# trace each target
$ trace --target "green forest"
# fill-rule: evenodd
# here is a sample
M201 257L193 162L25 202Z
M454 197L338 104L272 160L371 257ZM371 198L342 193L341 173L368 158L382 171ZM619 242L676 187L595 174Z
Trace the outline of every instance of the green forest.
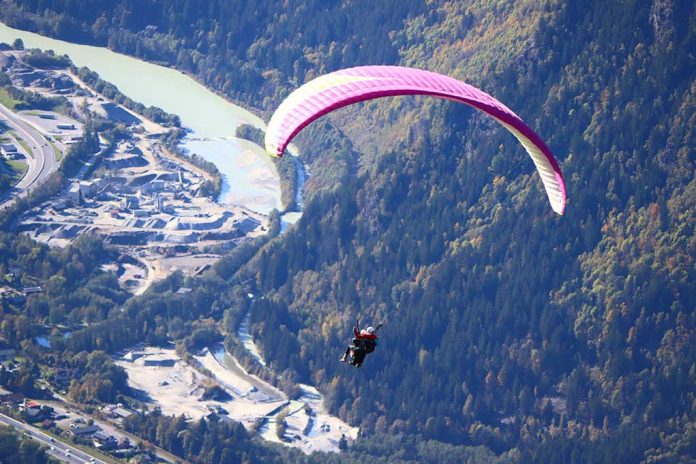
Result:
M10 428L3 425L0 428L0 455L3 463L32 464L45 464L57 462L47 456L46 452L37 444L28 439L21 438Z
M3 307L2 335L18 343L34 334L23 331L22 317L91 322L66 341L54 336L60 359L94 380L70 389L74 398L111 400L128 393L124 374L103 355L141 341L197 347L234 330L247 310L251 311L251 331L286 388L298 380L319 386L331 411L359 428L361 437L340 455L307 455L259 442L240 427L152 415L133 419L132 430L191 462L534 462L692 462L696 457L696 180L696 4L687 0L583 2L557 0L508 2L314 1L261 2L169 0L1 0L0 19L6 24L73 41L99 45L186 71L211 88L268 116L291 90L322 73L361 64L399 64L441 72L472 83L504 102L538 131L561 162L568 189L569 204L563 217L551 213L534 167L517 141L498 125L466 106L423 98L392 98L346 108L309 126L296 141L310 176L304 188L304 213L297 225L281 235L277 231L233 251L200 277L170 276L141 297L126 298L98 267L99 257L110 251L90 238L64 252L50 251L11 231L3 235L0 266L29 268L28 274L51 276L56 291L30 301L27 316ZM357 316L366 324L386 318L379 347L359 371L338 362ZM175 295L181 283L195 289L189 296ZM251 303L243 297L250 290L266 296ZM237 342L228 334L227 346L234 351Z

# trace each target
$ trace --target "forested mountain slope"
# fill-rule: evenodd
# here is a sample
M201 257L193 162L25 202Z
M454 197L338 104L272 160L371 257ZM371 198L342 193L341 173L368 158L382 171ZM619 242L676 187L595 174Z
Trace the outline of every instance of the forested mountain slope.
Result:
M515 140L493 122L458 104L421 99L394 99L363 105L312 125L298 141L313 175L307 185L305 214L296 227L267 245L245 268L267 297L253 306L253 330L273 368L288 377L317 382L334 410L369 433L407 433L456 444L483 444L497 452L517 448L520 459L553 462L617 460L624 462L687 462L696 455L695 257L696 157L696 6L690 1L622 2L433 2L426 5L403 2L308 2L264 3L208 2L205 10L190 1L101 1L77 10L78 1L3 1L3 19L67 38L106 43L122 51L180 66L230 96L269 110L292 88L317 74L353 64L397 63L440 71L482 86L531 123L561 160L570 200L564 217L551 213L532 165ZM358 372L337 362L355 317L388 317L379 349ZM21 7L41 16L27 18Z

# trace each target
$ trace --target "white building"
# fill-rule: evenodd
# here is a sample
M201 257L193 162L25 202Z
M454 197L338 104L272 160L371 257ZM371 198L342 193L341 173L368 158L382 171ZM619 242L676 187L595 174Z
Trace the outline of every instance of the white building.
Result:
M94 196L97 192L97 186L95 182L89 181L82 181L79 183L80 193L82 198L86 198Z
M9 143L7 144L0 144L0 152L5 156L9 158L13 158L19 153L17 148L13 143Z
M72 205L79 205L81 201L81 189L79 184L75 183L76 184L72 184L68 192L68 196L67 201Z
M140 203L139 204L139 199L137 196L133 195L126 195L123 200L122 207L125 209L139 209Z

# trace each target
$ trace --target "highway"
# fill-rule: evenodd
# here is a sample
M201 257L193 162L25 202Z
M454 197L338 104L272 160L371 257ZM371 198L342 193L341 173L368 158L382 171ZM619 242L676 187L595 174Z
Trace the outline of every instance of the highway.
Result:
M65 399L54 391L54 395L63 402L49 401L41 401L45 404L53 407L55 412L59 414L72 416L74 418L81 418L86 421L91 419L94 424L101 428L102 432L114 436L119 440L126 438L132 443L138 443L141 438L126 432L110 423L99 419L80 411L72 410L64 403ZM187 462L167 452L161 448L154 446L157 463L162 461L173 464Z
M59 163L55 158L54 153L52 148L44 136L10 110L4 106L0 104L0 119L6 120L9 125L26 144L31 149L31 153L27 153L28 170L25 175L9 194L0 198L0 209L4 209L12 204L16 198L24 196L29 193L39 185L46 181L50 175L57 171Z
M95 458L76 448L54 439L33 426L16 420L3 414L0 414L0 423L13 427L22 434L26 434L34 440L46 446L48 449L47 453L51 456L63 462L74 464L96 463L107 464L106 462Z

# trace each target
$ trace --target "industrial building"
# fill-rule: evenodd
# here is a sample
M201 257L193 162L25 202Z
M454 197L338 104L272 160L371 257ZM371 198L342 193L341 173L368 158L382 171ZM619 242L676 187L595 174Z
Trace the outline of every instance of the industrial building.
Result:
M19 152L16 146L12 143L7 143L5 144L0 144L0 151L4 156L8 158L13 159L18 155L19 155Z
M74 206L80 205L81 201L81 189L79 183L71 184L67 197L68 203Z

